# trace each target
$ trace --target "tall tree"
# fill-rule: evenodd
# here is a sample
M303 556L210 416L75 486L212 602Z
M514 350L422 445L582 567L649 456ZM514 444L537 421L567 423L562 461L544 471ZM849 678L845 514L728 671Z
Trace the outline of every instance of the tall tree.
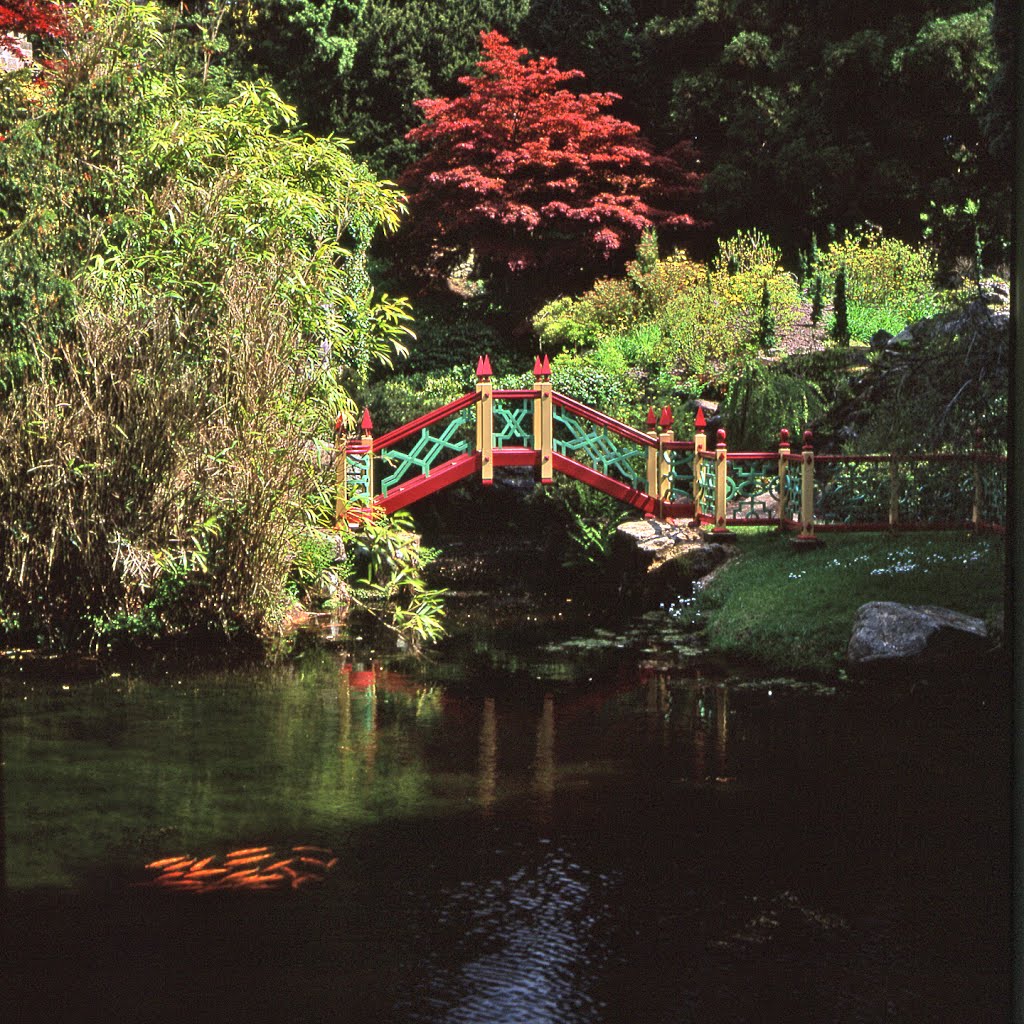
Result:
M466 91L460 97L419 100L426 122L408 135L426 151L399 180L409 194L411 219L405 239L432 275L443 276L470 258L481 276L530 302L592 281L595 275L630 254L644 227L657 226L667 233L694 226L694 218L684 210L697 189L699 179L685 146L670 155L656 155L636 126L604 112L618 97L611 93L575 93L566 86L584 76L579 70L560 70L554 57L527 58L527 50L514 48L499 32L481 34L480 74L459 79Z

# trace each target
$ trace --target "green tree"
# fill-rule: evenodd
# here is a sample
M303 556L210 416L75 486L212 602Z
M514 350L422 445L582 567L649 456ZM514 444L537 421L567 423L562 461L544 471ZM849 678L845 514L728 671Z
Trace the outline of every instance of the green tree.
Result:
M514 31L529 7L529 0L455 0L441 4L426 0L248 0L231 8L230 25L236 62L249 74L268 76L297 108L301 118L319 133L335 132L354 141L354 150L379 173L394 177L414 159L415 149L404 137L419 121L414 101L450 91L459 75L469 72L476 58L481 30Z
M203 84L203 55L177 47L181 36L165 30L156 7L94 1L71 8L67 58L38 85L25 75L0 78L6 138L0 149L0 306L5 316L5 390L0 422L7 444L0 472L0 571L4 615L55 640L85 640L122 628L152 632L196 628L253 636L272 628L289 598L288 581L300 550L318 538L311 525L331 520L330 423L355 411L345 389L371 362L392 357L408 316L405 302L374 295L365 275L364 253L375 230L395 226L402 208L399 194L357 163L337 140L313 138L298 131L292 112L267 85Z

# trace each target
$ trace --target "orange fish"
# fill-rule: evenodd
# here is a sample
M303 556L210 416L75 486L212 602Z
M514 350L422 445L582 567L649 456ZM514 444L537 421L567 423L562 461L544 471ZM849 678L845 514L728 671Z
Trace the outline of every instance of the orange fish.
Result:
M236 857L249 855L259 853L263 853L267 852L269 848L265 846L260 847L243 849L232 851L225 855L228 859Z
M145 865L146 869L159 869L174 865L190 862L192 858L189 854L182 856L170 857L155 861Z
M190 874L194 874L195 872L204 868L214 860L214 856L210 856L199 861L192 866L189 871Z
M231 857L224 862L226 866L231 867L247 864L257 863L270 857L271 855L269 852L253 856L239 857Z
M326 863L318 859L304 856L297 858L300 863L321 869L321 870L326 869Z
M302 845L300 846L293 846L291 850L299 852L318 852L330 856L334 853L330 849L309 845Z
M334 868L338 862L338 858L335 857L326 863L325 868L326 870L330 870Z
M289 858L287 859L281 860L265 866L261 869L265 874L271 872L276 871L292 863L295 858Z

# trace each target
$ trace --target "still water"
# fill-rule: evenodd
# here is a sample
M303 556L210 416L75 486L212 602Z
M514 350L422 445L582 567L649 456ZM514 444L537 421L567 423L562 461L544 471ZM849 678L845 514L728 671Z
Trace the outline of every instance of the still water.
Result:
M593 629L566 643L539 643L525 622L519 637L475 626L423 661L385 662L354 638L281 665L188 673L171 671L38 681L11 672L4 680L2 731L5 876L2 1021L346 1021L582 1024L586 1022L993 1022L1007 1020L1009 976L1009 757L1007 704L998 680L952 695L868 700L833 689L732 675L691 658L671 658L643 640Z

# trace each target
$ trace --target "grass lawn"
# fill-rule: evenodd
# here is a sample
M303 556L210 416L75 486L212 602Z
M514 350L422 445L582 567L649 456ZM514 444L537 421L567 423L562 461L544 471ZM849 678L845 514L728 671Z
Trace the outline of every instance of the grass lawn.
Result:
M755 662L776 673L833 674L842 667L857 607L869 601L938 605L985 619L992 634L1001 640L1004 592L1005 544L1002 536L964 532L887 534L827 534L824 548L795 552L788 539L769 529L737 529L739 552L708 583L697 600L708 626L707 636L712 653Z

